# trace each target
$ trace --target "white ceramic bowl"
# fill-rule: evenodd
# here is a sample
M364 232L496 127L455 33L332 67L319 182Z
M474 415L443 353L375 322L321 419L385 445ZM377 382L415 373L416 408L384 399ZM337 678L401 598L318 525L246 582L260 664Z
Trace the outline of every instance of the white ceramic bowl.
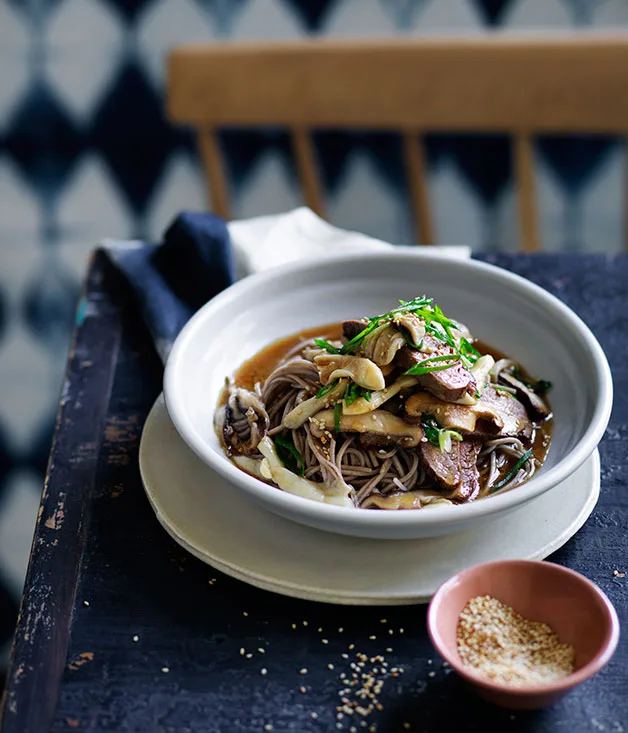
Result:
M203 461L230 481L234 491L242 491L268 510L304 524L331 531L370 538L417 538L461 531L481 521L492 520L541 495L573 473L595 449L607 425L612 405L612 381L609 367L601 347L584 323L558 299L526 280L494 266L471 260L450 260L436 256L394 251L387 253L354 254L292 264L244 279L214 298L191 319L177 339L165 368L164 391L168 411L180 435ZM342 508L297 497L262 482L238 469L223 453L213 427L213 415L226 376L268 343L304 328L387 311L401 299L408 300L423 293L434 298L446 314L465 323L475 336L520 362L532 375L554 382L549 397L554 413L554 433L549 455L542 469L527 483L511 491L463 505L437 507L416 511L373 511Z

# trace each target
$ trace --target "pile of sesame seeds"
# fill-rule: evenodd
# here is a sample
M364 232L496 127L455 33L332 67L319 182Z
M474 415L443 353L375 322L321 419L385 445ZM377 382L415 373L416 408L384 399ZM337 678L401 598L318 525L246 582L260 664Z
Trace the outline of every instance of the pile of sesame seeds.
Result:
M575 653L573 647L561 643L554 631L546 624L525 619L507 605L489 595L474 597L466 605L460 615L457 630L458 651L464 664L473 668L484 676L494 681L514 686L541 684L562 678L572 673Z

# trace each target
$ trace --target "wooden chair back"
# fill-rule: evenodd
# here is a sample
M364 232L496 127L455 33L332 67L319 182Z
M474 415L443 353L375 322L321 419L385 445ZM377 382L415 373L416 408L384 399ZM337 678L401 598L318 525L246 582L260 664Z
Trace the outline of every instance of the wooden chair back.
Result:
M324 217L324 201L310 134L312 128L400 130L418 243L433 244L434 232L427 181L423 137L428 132L489 132L510 134L514 141L514 165L519 205L519 231L522 248L530 252L539 248L538 219L533 166L533 135L540 133L628 133L628 35L577 35L559 37L494 35L477 37L370 40L311 40L287 43L177 47L171 52L168 65L168 109L171 120L196 128L213 211L229 219L230 210L227 183L217 137L218 128L233 126L285 126L291 133L296 164L306 204Z

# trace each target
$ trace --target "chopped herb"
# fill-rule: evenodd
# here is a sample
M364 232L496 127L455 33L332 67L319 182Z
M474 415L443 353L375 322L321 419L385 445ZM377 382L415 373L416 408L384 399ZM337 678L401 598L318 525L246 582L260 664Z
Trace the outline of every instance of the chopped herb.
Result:
M409 301L401 301L399 306L383 314L373 317L367 319L368 322L364 330L358 334L341 348L340 353L345 354L349 353L355 349L363 340L379 326L382 321L390 320L396 315L402 313L417 313L422 310L426 306L430 306L434 300L425 296L421 296Z
M508 388L499 385L493 384L494 385L490 385L496 390L502 392L509 396L512 396L512 392Z
M355 402L358 398L363 398L370 402L372 391L364 388L353 382L349 382L346 388L344 398L345 405L349 406Z
M340 349L339 349L329 342L323 339L314 339L314 343L320 348L326 351L331 354L335 355L340 353Z
M339 383L339 379L337 379L325 385L317 392L316 397L319 398L323 397L333 390L338 383Z
M452 440L455 440L459 442L463 440L463 436L457 431L449 429L441 429L439 432L439 447L441 451L447 453L451 451L452 444Z
M340 429L342 410L342 402L338 401L334 408L334 428L336 433L340 433Z
M464 365L470 367L474 365L481 356L480 352L465 338L461 337L458 350Z
M531 447L530 449L526 451L504 478L492 486L490 490L490 493L497 491L509 483L516 475L522 466L528 461L532 454L533 450Z
M421 375L437 371L445 370L450 368L460 361L459 355L455 354L446 354L438 356L426 358L405 372L406 375Z
M429 442L436 446L443 452L449 452L451 449L451 440L462 441L463 437L458 431L440 428L437 422L433 416L423 415L421 421L424 433Z
M277 449L277 453L284 466L297 475L303 476L305 472L305 465L304 460L301 454L295 446L291 436L285 436L279 435L274 438L275 445Z

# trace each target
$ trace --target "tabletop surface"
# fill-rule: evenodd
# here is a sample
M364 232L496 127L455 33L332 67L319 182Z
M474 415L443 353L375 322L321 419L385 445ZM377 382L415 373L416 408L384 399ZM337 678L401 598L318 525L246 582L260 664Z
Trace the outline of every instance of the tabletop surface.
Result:
M383 608L343 607L296 600L259 590L217 572L186 553L160 527L143 492L138 469L138 447L143 423L161 388L162 368L123 284L100 254L92 262L75 334L10 667L0 730L4 733L62 731L211 732L376 730L385 733L409 730L431 733L495 730L522 731L623 731L628 728L628 651L623 640L609 666L551 709L526 713L499 709L477 699L435 654L426 633L426 606ZM573 308L593 330L608 355L614 377L615 399L612 420L600 446L602 491L598 505L581 531L549 559L586 574L610 596L623 623L628 622L628 543L624 459L628 445L628 256L494 255L485 258L541 284ZM361 655L367 655L365 670L381 681L380 708L363 717L339 712L344 681ZM380 662L367 660L385 657L389 672L383 675Z

